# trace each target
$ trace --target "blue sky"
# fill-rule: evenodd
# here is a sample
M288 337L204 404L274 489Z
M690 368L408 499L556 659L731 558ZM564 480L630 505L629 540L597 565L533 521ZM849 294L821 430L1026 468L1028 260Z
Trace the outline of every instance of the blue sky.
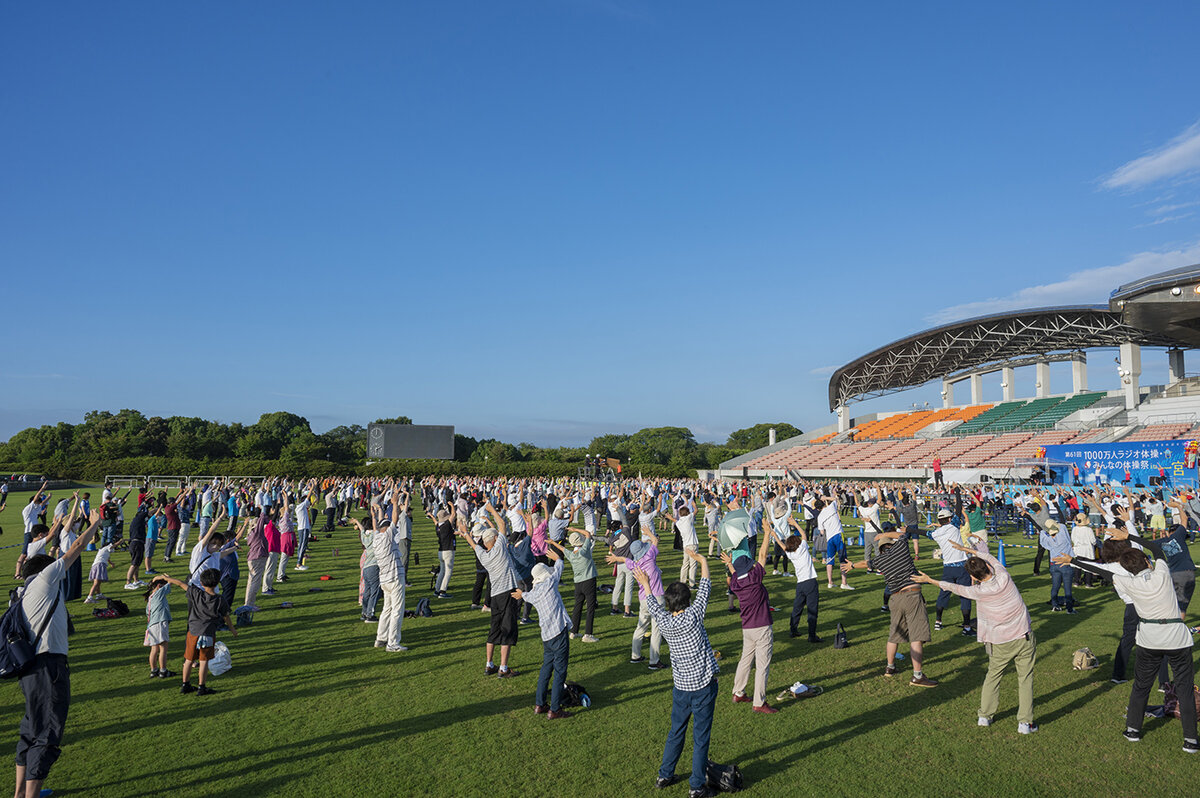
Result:
M760 421L786 420L807 429L831 422L825 393L831 369L904 334L956 317L1031 305L1100 301L1124 280L1200 260L1200 116L1194 55L1200 7L1189 3L836 4L529 0L520 2L6 4L0 15L0 153L0 287L8 336L0 366L0 440L26 425L78 420L91 408L248 421L280 408L308 416L315 430L402 414L471 434L547 445L584 443L596 434L663 425L688 425L705 441ZM938 386L854 406L860 412L937 400ZM1116 373L1100 355L1091 369L1094 387L1115 387ZM1144 380L1165 376L1165 356L1146 355Z

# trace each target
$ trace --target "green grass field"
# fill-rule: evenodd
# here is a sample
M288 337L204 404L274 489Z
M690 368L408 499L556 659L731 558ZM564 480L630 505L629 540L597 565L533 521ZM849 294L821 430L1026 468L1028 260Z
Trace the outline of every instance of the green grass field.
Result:
M469 609L474 560L461 550L448 600L435 600L431 619L405 619L403 638L410 652L393 655L372 647L375 626L360 623L356 600L359 545L354 531L341 529L314 547L309 572L294 572L239 638L221 635L233 654L234 669L211 682L220 693L202 698L178 693L178 682L148 679L141 594L120 589L125 556L117 554L106 594L126 600L133 614L123 619L98 620L81 601L68 605L78 630L70 642L73 698L62 755L46 785L62 796L206 796L479 795L612 796L651 793L669 723L671 675L627 663L634 620L609 616L607 594L599 600L595 645L572 641L569 678L590 690L593 707L552 723L531 713L541 647L536 625L524 626L512 660L521 677L504 681L483 675L487 615ZM1039 644L1035 686L1038 735L1017 735L1015 675L1006 676L999 715L991 728L976 727L977 698L987 662L982 646L949 626L927 646L925 671L942 684L929 691L881 675L888 616L879 611L882 581L861 571L852 576L855 592L821 589L821 645L787 638L794 579L767 576L777 613L769 698L797 680L826 688L822 697L779 704L781 713L765 717L729 700L741 639L737 616L727 613L722 589L709 605L707 627L712 643L724 656L710 756L740 765L753 795L871 795L919 792L937 795L1189 795L1195 788L1200 760L1182 753L1179 721L1147 721L1144 741L1131 745L1120 736L1129 688L1107 681L1123 612L1119 600L1101 589L1081 590L1078 616L1048 611L1049 576L1033 577L1030 550L1010 549L1009 563L1030 607ZM413 543L422 565L411 567L408 607L430 594L428 568L436 559L432 523L416 512ZM16 682L0 683L3 743L12 751L24 703ZM186 619L186 598L174 591L170 667L180 670ZM22 494L13 494L0 519L0 545L20 544ZM1071 654L1087 645L1101 658L1099 671L1072 671ZM0 550L0 575L10 581L18 548ZM853 645L843 651L832 648L834 625L843 622ZM665 576L678 573L680 553L668 550L660 559ZM929 542L919 566L937 574ZM660 794L687 795L684 782ZM168 573L187 576L178 559ZM680 767L689 768L690 736ZM94 556L84 553L84 576Z

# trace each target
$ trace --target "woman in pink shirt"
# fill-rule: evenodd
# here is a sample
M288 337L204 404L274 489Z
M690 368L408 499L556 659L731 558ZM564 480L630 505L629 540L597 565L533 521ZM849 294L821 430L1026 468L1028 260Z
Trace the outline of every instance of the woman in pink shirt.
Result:
M267 595L275 595L273 585L276 575L280 552L280 530L275 521L274 514L271 513L264 528L264 534L267 543L268 557L263 576L263 583L262 594Z
M1000 680L1010 664L1015 664L1018 681L1018 733L1025 734L1036 732L1038 727L1033 721L1033 686L1032 673L1036 658L1036 641L1032 632L1029 613L1012 578L996 558L986 552L986 542L975 536L970 536L974 549L951 542L952 547L971 555L966 562L966 570L973 582L968 586L936 580L922 573L912 577L914 581L935 585L977 603L977 639L986 645L989 658L989 667L982 689L978 725L989 726L998 707Z

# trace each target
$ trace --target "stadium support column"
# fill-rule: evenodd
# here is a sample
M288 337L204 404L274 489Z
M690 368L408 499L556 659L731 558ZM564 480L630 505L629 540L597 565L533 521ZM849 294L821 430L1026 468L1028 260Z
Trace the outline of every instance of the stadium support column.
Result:
M1087 391L1087 367L1086 354L1082 353L1077 353L1072 359L1072 393L1077 394Z
M1182 349L1174 348L1168 350L1169 384L1173 384L1185 378L1185 372L1184 353Z
M1009 367L1005 367L1001 369L1002 381L1003 401L1007 402L1011 402L1015 400L1015 372L1013 368Z
M942 389L941 394L943 402L942 403L943 408L949 408L953 406L954 402L954 386L952 382L944 379L942 383Z
M1039 362L1035 364L1036 386L1036 398L1044 398L1050 396L1050 367L1049 362Z
M838 430L839 433L847 432L850 428L850 421L846 405L842 404L837 406L836 410Z
M980 403L982 399L982 374L972 374L969 379L971 398L971 404L976 405Z
M1131 410L1136 407L1140 399L1140 389L1139 380L1141 372L1141 359L1140 346L1132 343L1125 343L1120 346L1120 374L1127 410Z

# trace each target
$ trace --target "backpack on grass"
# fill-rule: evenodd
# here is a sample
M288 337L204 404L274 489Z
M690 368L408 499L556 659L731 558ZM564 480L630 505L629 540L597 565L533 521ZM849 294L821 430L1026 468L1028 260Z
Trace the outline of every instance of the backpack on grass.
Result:
M733 792L740 791L744 786L743 776L739 768L735 765L721 765L709 760L706 769L706 782L709 787L720 792Z
M1089 670L1099 668L1098 658L1091 652L1089 648L1085 647L1075 651L1073 655L1072 666L1074 670Z
M561 702L564 707L571 707L590 708L591 704L590 696L584 687L577 683L569 682L565 682Z
M426 596L418 600L415 610L415 617L432 617L433 615L429 599Z

